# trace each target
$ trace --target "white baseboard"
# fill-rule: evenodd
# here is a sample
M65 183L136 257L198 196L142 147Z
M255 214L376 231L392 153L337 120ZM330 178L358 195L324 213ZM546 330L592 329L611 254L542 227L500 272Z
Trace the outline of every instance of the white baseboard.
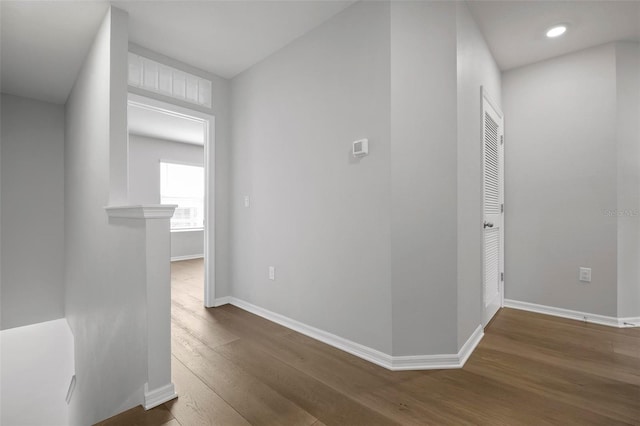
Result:
M640 317L628 317L624 318L618 318L618 327L625 327L623 328L632 327L640 327Z
M195 255L175 256L171 257L171 262L178 261L188 260L204 258L204 254L195 254Z
M483 329L480 324L461 348L457 354L444 354L434 355L412 356L396 356L392 357L392 370L418 370L441 369L449 369L462 368L484 335Z
M595 314L554 307L519 301L508 299L504 299L504 307L522 310L580 321L619 328L628 327L636 327L640 326L640 318L620 318Z
M440 354L409 356L393 356L322 330L308 325L234 297L223 298L226 302L276 323L363 359L390 370L419 370L438 369L461 368L475 348L483 336L483 330L480 325L470 337L457 354Z
M213 307L217 307L231 303L231 296L224 296L226 297L215 298L214 301Z
M145 384L144 403L144 409L147 410L151 409L173 399L178 397L173 383L171 383L162 387L154 389L150 391L148 389L148 384Z

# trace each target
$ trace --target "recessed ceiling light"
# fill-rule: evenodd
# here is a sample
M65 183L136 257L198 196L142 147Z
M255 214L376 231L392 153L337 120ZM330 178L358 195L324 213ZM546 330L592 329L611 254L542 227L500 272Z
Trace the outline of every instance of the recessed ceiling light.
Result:
M552 27L546 32L546 36L549 38L553 38L558 37L565 33L567 29L566 25L557 25Z

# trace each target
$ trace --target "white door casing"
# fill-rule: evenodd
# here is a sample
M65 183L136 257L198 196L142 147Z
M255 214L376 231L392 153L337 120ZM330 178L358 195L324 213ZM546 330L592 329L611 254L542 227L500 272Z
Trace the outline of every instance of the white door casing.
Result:
M504 118L502 113L495 102L487 95L486 91L482 87L482 119L481 126L482 130L483 210L483 324L485 327L503 304L504 296L504 152Z
M128 106L152 110L170 116L177 116L199 122L203 127L204 141L203 145L204 150L205 192L204 201L205 207L204 234L204 307L215 307L215 247L211 243L215 241L215 197L213 193L214 183L211 178L215 175L215 116L152 98L135 94L130 92L128 96Z

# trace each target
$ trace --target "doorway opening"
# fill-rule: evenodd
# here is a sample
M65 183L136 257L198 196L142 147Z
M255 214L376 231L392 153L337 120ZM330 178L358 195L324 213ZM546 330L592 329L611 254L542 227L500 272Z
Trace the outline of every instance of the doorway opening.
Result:
M129 198L130 204L174 204L178 206L171 220L171 245L172 279L175 273L183 277L186 269L200 294L192 294L207 307L214 307L215 293L214 254L214 239L215 209L212 191L214 187L214 116L177 105L130 93L128 97L128 118L129 144L128 148Z

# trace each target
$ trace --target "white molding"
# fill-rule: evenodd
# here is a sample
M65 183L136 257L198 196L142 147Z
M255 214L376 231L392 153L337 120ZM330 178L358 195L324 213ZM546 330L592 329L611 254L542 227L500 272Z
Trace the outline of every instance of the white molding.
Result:
M129 205L125 206L110 206L104 207L109 217L119 218L142 219L168 219L172 217L177 206L178 205Z
M162 387L154 389L150 391L148 389L148 384L145 384L144 401L144 407L146 411L178 397L173 383L171 383Z
M181 228L175 229L170 229L170 232L173 234L187 233L194 232L204 232L204 227L199 227L201 228L185 228L179 229Z
M212 190L215 184L212 180L215 175L215 116L186 106L182 106L171 103L171 99L165 101L129 92L128 99L129 104L143 105L158 112L173 114L178 114L202 120L205 132L204 145L205 191L205 216L204 239L204 301L205 307L212 307L215 299L215 248L216 222L215 218L216 200Z
M128 85L197 105L212 108L212 81L159 62L132 52L128 52Z
M478 325L478 326L467 340L460 349L458 353L459 363L462 368L469 358L484 336L484 330L482 325Z
M396 356L392 357L392 370L419 370L442 369L449 369L462 368L481 340L484 335L482 326L479 325L463 345L457 354L443 354L416 356Z
M213 307L217 307L222 306L227 304L231 304L231 301L232 297L230 296L225 296L223 297L222 297L214 299Z
M178 261L188 260L204 258L204 254L197 254L193 255L175 256L171 257L171 262Z
M396 371L403 370L419 370L438 369L461 368L469 357L483 336L483 330L480 324L457 354L442 354L407 356L393 356L322 330L308 325L234 297L216 299L216 302L221 301L220 305L228 303L317 340L390 370Z
M505 307L543 314L574 320L619 328L626 327L640 326L640 318L620 318L560 308L509 299L504 299L504 305ZM628 324L635 324L633 325L626 325Z
M618 327L622 328L633 327L640 327L640 317L627 317L625 318L618 318Z
M257 306L245 301L232 297L230 304L284 326L288 328L354 355L385 368L392 369L391 356L375 349L359 344L349 340L305 324L282 315Z

